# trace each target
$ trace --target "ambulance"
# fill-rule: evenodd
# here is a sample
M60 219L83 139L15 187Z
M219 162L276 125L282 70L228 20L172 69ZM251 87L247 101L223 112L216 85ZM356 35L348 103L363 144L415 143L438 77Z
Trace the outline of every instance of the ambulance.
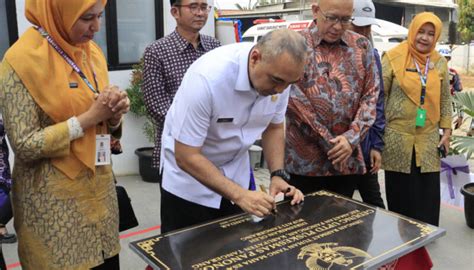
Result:
M298 21L270 20L261 19L259 20L255 20L254 23L255 25L249 28L242 36L242 42L250 42L257 43L263 35L273 30L280 29L289 29L297 31L300 31L308 27L312 22L312 20Z
M408 34L408 29L402 26L380 19L376 19L379 25L372 25L372 35L375 47L382 53L395 46L407 38ZM313 21L311 20L295 21L273 20L264 19L260 20L254 20L255 25L249 28L242 36L242 42L251 42L256 43L264 35L268 32L277 29L291 29L296 31L300 31L308 27Z

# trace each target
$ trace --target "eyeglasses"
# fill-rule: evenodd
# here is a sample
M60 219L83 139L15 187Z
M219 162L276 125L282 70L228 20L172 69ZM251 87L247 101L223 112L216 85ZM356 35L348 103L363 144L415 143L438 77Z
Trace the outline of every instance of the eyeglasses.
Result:
M339 17L332 15L326 15L320 8L319 10L324 17L324 19L328 22L332 24L336 24L340 21L341 25L346 26L350 25L354 20L354 18L352 17Z
M212 6L206 4L202 4L202 5L195 3L191 3L193 4L183 5L176 5L174 6L181 7L186 7L194 14L198 14L199 12L200 11L206 14L208 14L212 8Z

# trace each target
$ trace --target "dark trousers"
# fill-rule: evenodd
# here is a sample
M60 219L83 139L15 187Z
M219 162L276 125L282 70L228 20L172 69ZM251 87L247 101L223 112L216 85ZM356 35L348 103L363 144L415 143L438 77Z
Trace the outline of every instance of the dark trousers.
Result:
M93 268L91 269L94 270L120 270L119 254L116 255L110 258L104 260L104 263L100 265Z
M439 222L440 208L440 172L426 173L421 173L420 168L416 166L415 154L413 155L410 174L389 171L385 171L385 184L388 210L399 213L407 216L433 225L438 226Z
M0 187L0 224L6 225L12 218L13 217L12 208L11 202L9 194L9 191L1 186Z
M161 233L166 233L175 230L198 224L208 221L239 213L243 211L236 205L232 204L229 200L222 198L220 209L209 208L180 198L161 188Z
M12 212L12 208L10 199L8 191L2 187L0 187L0 224L2 225L6 225L11 219L13 215ZM7 270L3 254L2 247L0 242L0 270Z
M329 176L305 176L290 174L291 178L290 184L301 190L305 194L306 194L324 189L347 197L351 198L354 192L355 188L355 183L357 179L358 175Z
M356 182L356 188L358 189L362 199L365 203L382 208L386 208L385 207L380 191L380 186L378 180L378 174L372 174L369 172L359 176L359 178Z
M4 258L2 248L1 246L3 245L0 243L0 270L7 270L7 269Z

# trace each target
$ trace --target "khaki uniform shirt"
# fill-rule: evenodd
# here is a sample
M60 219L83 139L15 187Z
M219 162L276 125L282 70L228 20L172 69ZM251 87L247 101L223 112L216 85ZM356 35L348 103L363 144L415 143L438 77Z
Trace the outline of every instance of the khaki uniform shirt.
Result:
M51 159L68 155L70 150L69 132L67 122L55 123L40 109L9 64L5 62L0 67L0 108L2 108L6 132L15 154L13 174L12 198L14 214L14 224L18 237L18 252L23 269L46 269L50 270L89 269L103 263L104 258L109 258L119 253L120 249L118 225L118 206L111 166L97 166L95 175L89 170L83 171L72 181L52 165ZM54 89L45 89L45 91L54 91Z
M440 100L440 122L433 123L427 119L424 127L415 127L415 121L418 107L405 93L401 88L399 81L396 78L387 56L385 54L382 60L383 77L385 90L385 107L386 125L384 138L385 148L382 154L382 168L389 171L405 173L410 173L413 148L415 150L416 162L416 166L421 168L421 173L440 171L440 158L437 147L440 140L439 128L451 128L451 98L449 90L449 84L447 66L446 60L442 56L438 61L434 63L440 77L441 83L441 89L426 89L426 95L430 95L431 91L441 91ZM420 96L421 94L421 83L420 85Z

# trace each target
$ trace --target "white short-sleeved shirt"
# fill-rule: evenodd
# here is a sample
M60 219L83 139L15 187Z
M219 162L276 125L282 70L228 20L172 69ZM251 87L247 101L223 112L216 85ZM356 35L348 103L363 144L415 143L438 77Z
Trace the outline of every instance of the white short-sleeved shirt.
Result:
M169 192L183 199L212 208L220 208L221 196L205 186L177 166L174 153L174 146L175 140L187 145L195 147L201 147L202 154L207 158L227 177L245 189L249 187L250 171L250 164L248 150L253 143L258 139L270 123L283 123L289 96L289 87L281 94L273 96L260 96L251 86L248 75L248 59L253 43L239 43L220 47L209 52L192 64L185 75L166 117L164 130L162 135L161 166L163 170L162 187Z

